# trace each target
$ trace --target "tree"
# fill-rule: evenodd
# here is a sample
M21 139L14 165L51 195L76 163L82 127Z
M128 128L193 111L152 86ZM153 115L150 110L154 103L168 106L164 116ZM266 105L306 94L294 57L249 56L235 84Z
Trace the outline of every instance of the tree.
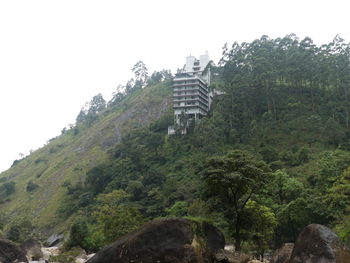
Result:
M134 208L125 204L126 199L130 196L125 192L121 190L115 190L111 192L106 194L100 194L96 199L97 203L94 214L98 224L102 229L107 243L115 241L119 237L134 230L141 224L143 220L141 214Z
M204 196L208 199L212 199L216 207L221 207L226 218L230 222L232 230L232 235L235 240L235 244L236 250L240 251L242 238L241 233L242 228L247 219L244 216L245 209L248 202L254 195L258 194L269 181L270 175L270 168L262 161L257 161L249 153L239 150L235 150L224 156L210 158L205 164L202 171L202 178L204 182Z
M142 61L139 61L133 66L132 71L135 76L135 86L137 86L137 88L143 88L147 81L148 77L148 70L146 66Z
M80 218L71 226L69 235L69 239L67 242L66 246L69 248L76 247L74 246L79 246L85 249L84 242L85 239L88 235L88 226L85 220L81 218Z
M326 200L333 212L333 216L334 214L338 220L343 218L349 211L350 207L350 202L349 198L350 194L350 167L348 167L335 181L332 186L328 189L326 196Z
M246 206L246 216L250 221L248 227L247 227L249 231L249 235L254 244L259 255L263 258L265 252L269 245L269 243L273 237L275 227L277 226L277 221L275 215L271 210L271 209L263 205L259 205L257 202L249 200Z
M0 187L0 191L2 195L6 197L10 195L16 191L15 187L16 183L12 181L11 182L7 182L1 185Z
M103 110L106 108L106 102L103 97L102 94L99 93L92 98L91 101L86 103L82 108L80 112L76 118L76 122L78 123L87 122L90 124L97 119L98 114Z
M287 174L288 173L284 170L277 170L277 171L273 173L273 178L270 185L272 189L269 189L269 191L274 197L275 202L280 205L288 203L300 196L303 190L303 185L298 179L294 178Z

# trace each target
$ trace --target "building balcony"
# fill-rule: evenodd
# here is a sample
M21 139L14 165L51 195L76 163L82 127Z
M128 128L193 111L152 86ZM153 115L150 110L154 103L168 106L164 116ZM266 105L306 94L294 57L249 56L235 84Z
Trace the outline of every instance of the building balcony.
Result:
M197 101L202 103L206 105L207 106L209 105L208 101L206 101L200 98L200 97L192 98L184 97L186 98L182 97L181 97L179 98L174 98L173 101L174 103L185 102L190 102Z
M203 105L199 103L195 103L197 104L185 105L181 105L183 106L177 105L173 105L173 109L191 109L191 108L195 109L199 108L206 112L208 112L208 107Z
M203 87L197 86L192 86L194 87L178 88L174 88L173 91L176 92L195 92L199 91L205 95L206 95L210 92L206 89L201 88Z
M207 92L208 92L208 88L207 86L200 83L184 83L176 84L174 83L172 87L174 88L172 89L179 89L183 90L187 88L199 87L206 91Z
M206 102L210 101L209 100L208 96L206 96L198 92L196 93L179 94L174 94L173 97L174 100L183 98L186 99L194 99L191 97L194 97L198 99L198 98L204 100Z

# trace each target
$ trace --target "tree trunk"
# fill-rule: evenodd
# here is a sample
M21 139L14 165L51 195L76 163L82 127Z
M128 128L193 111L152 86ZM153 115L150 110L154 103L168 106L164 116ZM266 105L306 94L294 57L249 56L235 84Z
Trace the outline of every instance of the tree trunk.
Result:
M235 227L235 251L240 251L241 249L241 243L240 226L240 218L241 217L237 216Z

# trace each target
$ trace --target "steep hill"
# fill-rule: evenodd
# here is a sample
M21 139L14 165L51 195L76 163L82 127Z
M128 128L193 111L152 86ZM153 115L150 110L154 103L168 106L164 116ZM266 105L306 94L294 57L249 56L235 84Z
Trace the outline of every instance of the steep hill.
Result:
M109 107L101 113L98 119L90 125L79 125L50 140L48 144L32 153L23 159L15 162L11 168L0 175L0 179L3 185L12 182L16 183L14 193L4 194L1 205L1 210L7 222L22 218L29 218L34 226L49 230L53 227L58 231L66 225L66 223L57 225L60 221L57 214L57 210L65 194L65 190L62 184L68 180L74 183L84 180L86 172L109 158L108 151L117 144L121 139L131 128L144 126L168 112L170 108L170 83L158 83L128 95L122 102L115 106ZM28 184L35 189L28 188Z
M131 92L101 112L96 108L92 115L82 113L76 126L54 139L47 145L20 161L16 161L11 169L1 174L0 197L8 229L15 220L26 217L40 230L45 232L62 231L71 226L79 238L70 240L70 246L78 245L93 251L152 218L168 216L187 216L212 220L231 239L261 253L271 244L293 242L302 228L311 223L324 224L336 229L341 237L350 244L349 208L350 180L350 46L338 37L331 43L318 47L308 37L300 41L294 34L283 38L271 39L265 36L250 43L235 44L224 51L220 66L212 68L215 81L211 86L225 92L215 98L210 114L197 125L189 127L188 135L167 136L166 130L172 119L171 104L171 84L154 75L157 84L134 85ZM26 229L26 224L21 222L21 229Z

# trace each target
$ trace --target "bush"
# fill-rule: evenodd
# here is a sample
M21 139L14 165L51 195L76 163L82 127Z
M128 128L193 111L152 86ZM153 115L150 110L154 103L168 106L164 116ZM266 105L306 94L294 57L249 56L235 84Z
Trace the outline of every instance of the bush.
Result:
M33 226L30 220L22 218L18 219L15 219L6 234L6 237L11 240L17 242L22 242L27 239L31 237L32 237Z
M166 212L168 216L171 216L182 217L187 215L188 205L188 203L184 201L178 201L170 208L166 209Z
M31 181L29 181L27 185L26 190L27 192L31 192L38 188L39 186Z
M78 221L73 224L70 230L70 233L68 242L67 246L70 248L76 246L81 246L82 248L82 244L85 238L88 234L88 230L87 223L84 221Z

